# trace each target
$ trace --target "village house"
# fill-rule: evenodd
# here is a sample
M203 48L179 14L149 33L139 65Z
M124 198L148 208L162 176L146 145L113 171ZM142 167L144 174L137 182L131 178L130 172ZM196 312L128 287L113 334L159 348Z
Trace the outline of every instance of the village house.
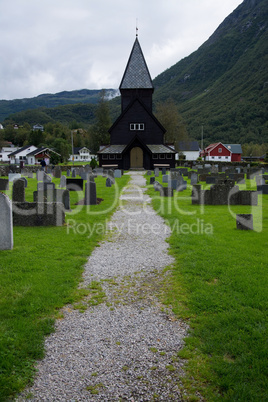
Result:
M127 170L133 168L153 169L155 167L165 167L170 168L175 167L175 157L176 151L171 147L163 143L164 139L165 129L152 113L152 97L154 90L149 71L137 37L136 38L119 88L121 95L121 114L117 119L109 130L110 136L110 144L102 147L98 152L99 160L99 166L108 167L115 167Z
M42 131L43 133L44 129L44 126L40 124L35 124L33 127L33 131Z
M34 165L38 164L39 165L43 159L46 163L46 165L49 165L50 163L51 153L58 154L56 155L61 156L56 152L47 147L40 147L27 154L26 158L27 160L26 164L27 163L29 165Z
M69 161L80 162L89 162L94 158L96 158L96 156L91 154L90 150L86 147L74 147L74 154L71 154L69 158Z
M190 141L179 141L178 144L178 150L177 148L178 153L176 156L177 161L179 159L181 155L183 156L185 160L190 161L196 161L199 156L200 152L198 141L192 141L188 140Z
M23 147L22 147L14 151L9 154L9 159L11 164L18 164L21 162L27 163L27 155L31 152L37 149L37 147L33 145L28 145Z
M241 161L242 149L242 148L240 144L223 144L220 142L217 143L211 144L202 151L201 150L200 156L205 159L204 160L208 161L223 162L234 162Z
M19 148L15 147L10 147L11 146L7 147L2 147L0 150L0 161L3 162L9 162L9 155L13 152L14 152Z

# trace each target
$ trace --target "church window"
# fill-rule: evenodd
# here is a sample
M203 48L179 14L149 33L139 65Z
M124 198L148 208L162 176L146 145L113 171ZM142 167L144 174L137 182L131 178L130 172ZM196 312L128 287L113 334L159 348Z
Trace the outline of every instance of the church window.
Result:
M130 130L143 131L144 129L144 123L130 123Z

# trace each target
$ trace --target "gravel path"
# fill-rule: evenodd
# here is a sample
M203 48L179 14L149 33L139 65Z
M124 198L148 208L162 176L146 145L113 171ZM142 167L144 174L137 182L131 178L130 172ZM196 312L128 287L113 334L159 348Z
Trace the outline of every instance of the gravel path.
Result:
M156 296L163 278L163 269L173 263L173 259L168 253L168 245L165 240L169 235L169 230L162 218L157 215L149 204L151 200L144 193L145 180L141 172L131 172L131 181L121 197L123 205L114 214L109 224L109 232L106 239L93 252L85 266L82 287L89 289L89 294L76 306L67 306L63 309L64 319L57 320L55 333L45 340L46 356L37 366L38 372L32 387L28 388L18 397L18 401L34 400L39 401L178 401L183 400L179 379L183 376L182 363L177 356L187 332L186 324L175 319L171 312L162 306Z

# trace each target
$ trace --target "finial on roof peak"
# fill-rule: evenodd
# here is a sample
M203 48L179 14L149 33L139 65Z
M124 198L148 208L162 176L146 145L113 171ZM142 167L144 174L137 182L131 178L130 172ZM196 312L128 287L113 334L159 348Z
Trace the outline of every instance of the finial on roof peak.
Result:
M138 18L136 18L136 39L138 36Z

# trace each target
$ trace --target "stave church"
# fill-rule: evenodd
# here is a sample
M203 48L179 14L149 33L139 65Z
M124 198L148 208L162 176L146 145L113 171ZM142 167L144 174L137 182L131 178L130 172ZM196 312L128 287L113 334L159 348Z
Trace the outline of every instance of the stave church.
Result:
M166 131L154 115L152 111L152 98L154 90L153 84L139 41L137 35L122 79L119 88L121 95L121 114L109 129L110 139L110 144L106 146L102 146L98 153L100 167L109 168L117 168L126 170L133 169L144 169L149 170L158 167L174 168L176 151L173 147L164 143L164 135Z

